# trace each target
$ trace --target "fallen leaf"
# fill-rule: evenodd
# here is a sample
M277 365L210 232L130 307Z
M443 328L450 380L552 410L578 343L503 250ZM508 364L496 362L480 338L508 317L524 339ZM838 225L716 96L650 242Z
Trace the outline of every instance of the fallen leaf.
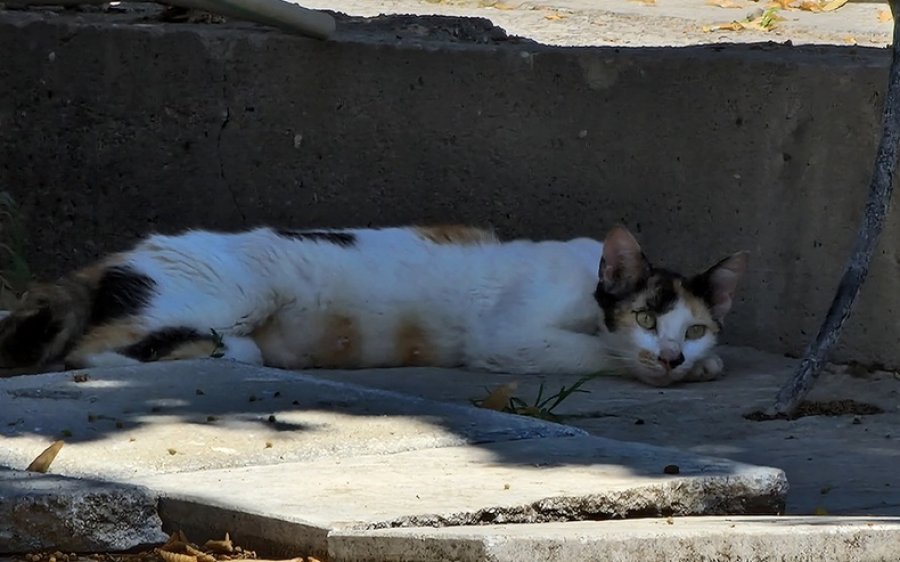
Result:
M827 3L822 7L822 11L827 12L833 11L845 5L849 0L832 0Z
M63 447L65 441L57 440L47 448L30 463L26 469L26 471L41 473L46 473L62 447Z
M878 22L889 22L893 20L892 12L888 9L879 12L878 17Z
M812 12L821 12L822 8L821 4L816 0L805 0L798 6L802 10Z
M773 8L791 10L792 8L792 3L796 0L773 0L768 6L769 8Z
M208 540L204 545L204 547L217 553L226 554L233 552L233 544L228 533L226 532L224 540Z
M492 391L479 405L479 407L498 411L502 411L509 402L510 398L517 387L517 382L511 382L499 386Z
M630 1L650 6L655 6L656 4L656 0L630 0Z
M186 554L172 552L164 550L159 550L158 553L160 557L165 562L197 562L197 557Z
M744 7L740 4L731 0L708 0L707 4L715 6L722 8L741 8Z
M854 45L858 44L857 43L857 39L853 36L849 36L849 35L845 37L844 36L844 41L849 44Z
M566 18L564 17L567 17L563 15L558 12L555 13L547 14L544 16L544 20L545 19L553 21L558 21Z

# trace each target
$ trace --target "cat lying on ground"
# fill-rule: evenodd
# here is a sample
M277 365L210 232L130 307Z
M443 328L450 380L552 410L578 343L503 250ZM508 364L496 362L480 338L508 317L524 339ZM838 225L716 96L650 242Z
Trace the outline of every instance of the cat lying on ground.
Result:
M0 322L0 368L38 367L62 359L69 368L130 365L142 362L215 356L281 368L354 368L407 366L457 366L507 373L587 374L610 369L659 387L681 380L709 380L721 374L723 363L712 351L747 261L747 253L734 254L692 278L651 267L634 237L622 227L611 229L604 242L583 238L566 241L500 241L489 231L461 226L293 231L265 228L230 234L196 230L174 236L150 235L131 250L109 256L54 283L38 284L26 293L10 316Z

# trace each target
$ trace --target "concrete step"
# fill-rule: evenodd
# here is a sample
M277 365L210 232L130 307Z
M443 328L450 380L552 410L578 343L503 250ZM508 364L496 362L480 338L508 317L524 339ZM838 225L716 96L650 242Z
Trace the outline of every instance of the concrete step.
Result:
M778 560L782 562L880 562L896 560L900 534L900 518L825 517L692 517L685 518L568 522L537 525L503 525L433 528L412 528L333 532L329 538L329 561L334 562L443 562L451 559L457 562L558 562L587 561L646 562L755 562L763 560Z

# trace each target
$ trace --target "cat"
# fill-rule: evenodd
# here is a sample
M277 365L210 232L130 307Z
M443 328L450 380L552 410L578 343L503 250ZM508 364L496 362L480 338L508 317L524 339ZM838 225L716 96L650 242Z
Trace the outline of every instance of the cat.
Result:
M177 235L150 235L130 250L108 256L53 283L35 284L0 324L0 368L33 369L61 359L68 368L100 367L213 356L253 364L290 369L419 366L458 367L507 373L578 374L612 371L658 387L684 380L711 380L722 374L723 363L713 350L749 255L736 252L698 275L687 277L651 266L631 232L618 225L601 241L583 237L566 241L499 240L492 231L465 226L369 228L365 229L291 230L262 227L234 234L192 229Z

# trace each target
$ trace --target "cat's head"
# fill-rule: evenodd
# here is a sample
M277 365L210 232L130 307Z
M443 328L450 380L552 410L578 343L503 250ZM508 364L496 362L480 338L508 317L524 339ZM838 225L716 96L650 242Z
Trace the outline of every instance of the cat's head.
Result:
M633 236L624 227L615 227L606 237L599 267L599 279L595 297L603 312L603 322L614 344L615 354L627 373L646 383L663 386L682 380L697 364L711 354L727 313L731 308L738 282L747 267L748 253L739 252L720 261L705 271L689 278L651 265Z

